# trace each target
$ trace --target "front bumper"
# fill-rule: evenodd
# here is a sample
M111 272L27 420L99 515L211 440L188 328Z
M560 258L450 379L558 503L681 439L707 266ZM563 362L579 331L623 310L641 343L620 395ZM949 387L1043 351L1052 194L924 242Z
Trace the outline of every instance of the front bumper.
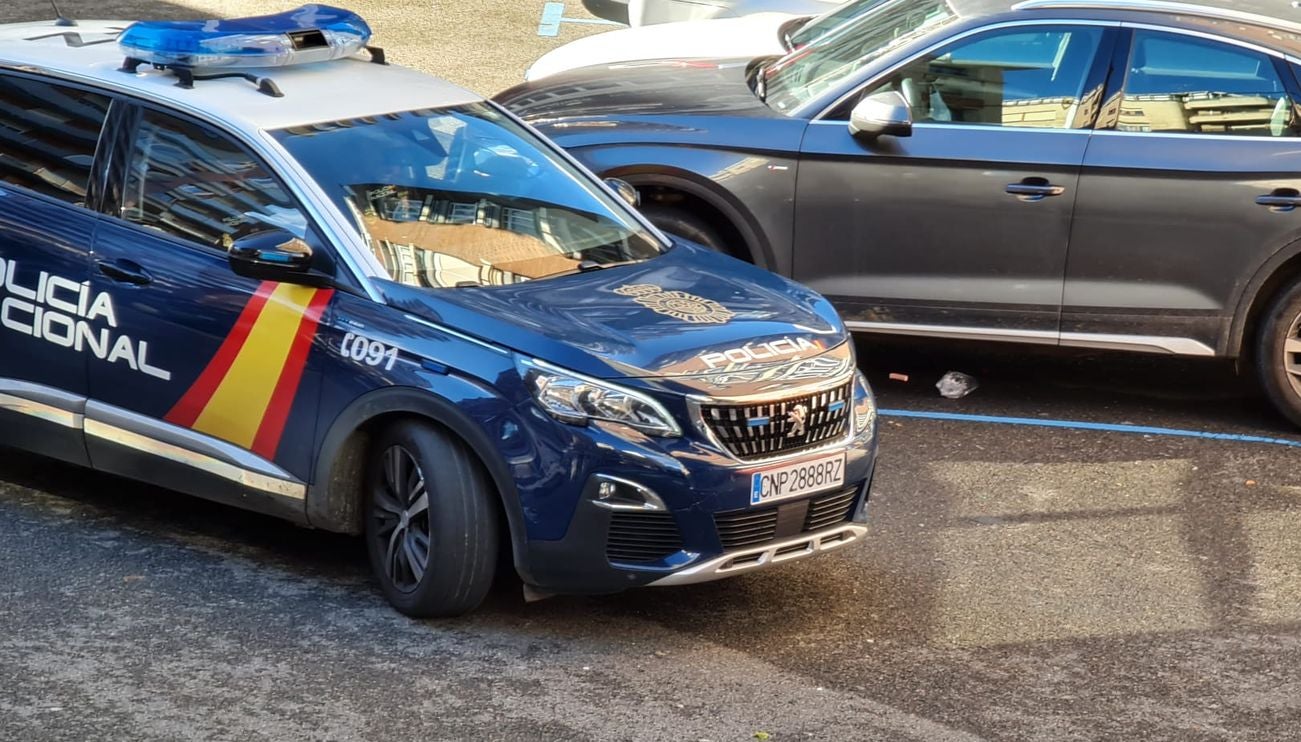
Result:
M519 569L525 581L542 592L564 594L605 594L648 585L665 586L698 583L753 572L837 549L862 540L866 533L866 515L875 458L874 434L866 433L842 448L846 456L845 483L839 487L761 506L749 506L750 473L761 466L723 466L719 460L685 461L682 471L659 471L646 467L613 467L592 472L589 483L608 473L639 484L656 493L665 505L664 509L613 510L600 502L593 483L584 489L562 538L551 540L528 540ZM667 535L681 540L642 560L627 558L635 549L664 543ZM825 451L808 458L826 456Z
M765 568L773 565L801 559L848 545L864 538L868 529L863 524L847 523L826 530L770 543L763 546L729 552L717 557L678 571L649 583L653 586L674 586L712 581Z

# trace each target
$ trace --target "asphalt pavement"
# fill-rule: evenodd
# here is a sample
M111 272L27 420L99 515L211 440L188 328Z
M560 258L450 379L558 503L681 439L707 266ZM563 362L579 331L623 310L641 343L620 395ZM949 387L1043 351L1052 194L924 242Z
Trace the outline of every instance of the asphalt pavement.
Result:
M880 458L866 545L759 574L705 585L525 604L507 584L478 613L452 621L411 621L391 610L371 583L360 542L0 449L0 740L748 740L763 732L775 740L1301 740L1301 432L1286 426L1229 363L1001 346L860 338L860 353L883 409ZM536 37L541 1L419 2L358 2L402 60L436 71L491 93L555 40ZM236 13L295 5L285 2L76 3L66 0L64 11L84 15ZM980 386L961 400L942 399L933 384L950 369L974 375ZM0 20L45 16L42 2L9 1Z

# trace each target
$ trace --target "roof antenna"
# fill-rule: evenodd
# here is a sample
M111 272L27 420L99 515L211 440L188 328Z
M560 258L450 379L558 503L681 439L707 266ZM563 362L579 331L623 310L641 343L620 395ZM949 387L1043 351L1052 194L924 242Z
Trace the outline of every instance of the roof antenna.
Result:
M77 22L63 15L56 2L56 0L49 0L50 3L57 17L55 23L56 26L63 27L68 27L77 26Z

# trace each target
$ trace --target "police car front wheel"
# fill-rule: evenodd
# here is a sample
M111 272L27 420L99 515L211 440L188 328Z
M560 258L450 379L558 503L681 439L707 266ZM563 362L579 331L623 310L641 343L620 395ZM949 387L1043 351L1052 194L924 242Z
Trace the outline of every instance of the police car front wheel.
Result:
M498 517L494 491L485 469L461 441L435 427L415 421L403 421L386 429L371 448L366 481L366 537L371 565L387 599L401 612L418 617L459 615L478 607L491 587L497 559Z

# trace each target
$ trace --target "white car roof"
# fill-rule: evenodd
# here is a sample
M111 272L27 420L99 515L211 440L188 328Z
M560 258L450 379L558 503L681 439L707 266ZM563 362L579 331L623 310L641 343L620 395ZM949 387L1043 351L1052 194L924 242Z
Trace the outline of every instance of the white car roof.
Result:
M248 81L235 78L197 81L193 89L177 88L175 75L143 64L135 75L120 71L125 55L113 40L131 21L78 21L76 26L59 26L53 21L0 25L0 67L26 69L138 96L248 131L264 130L424 108L437 108L481 101L481 96L437 78L399 66L375 64L360 58L304 65L237 70L273 79L285 96L276 98L263 94Z

